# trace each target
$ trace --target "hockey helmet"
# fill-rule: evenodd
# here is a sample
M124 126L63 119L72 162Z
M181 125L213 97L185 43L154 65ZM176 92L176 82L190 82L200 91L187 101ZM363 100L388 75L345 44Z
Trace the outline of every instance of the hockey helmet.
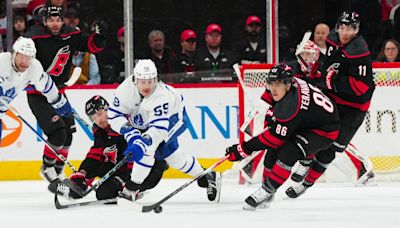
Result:
M338 29L340 24L341 26L342 24L353 27L358 34L360 23L360 18L358 13L350 11L345 11L341 13L337 20L336 29Z
M52 16L56 16L63 17L63 8L59 6L55 6L54 5L46 7L45 14L45 18L51 17Z
M303 52L311 53L312 57L311 55L312 58L308 60L304 60L308 63L309 62L313 64L318 60L320 53L319 47L312 41L310 40L308 40L305 44L303 48L303 50L299 50L300 53L305 53ZM297 47L298 49L301 47ZM297 50L296 51L297 53Z
M35 43L34 42L31 38L27 38L22 36L20 36L14 43L12 48L15 53L19 53L27 56L34 57L35 57L36 53Z
M140 61L139 59L134 69L134 75L135 79L150 79L157 78L157 69L154 62L152 60L148 59L141 59Z
M107 110L109 106L108 102L101 96L97 95L95 96L94 96L89 100L86 103L85 107L85 111L88 116L90 116L101 110Z
M294 75L291 67L285 64L280 64L273 67L272 67L267 76L266 80L267 84L268 84L274 81L281 81L287 84L291 84L293 81Z

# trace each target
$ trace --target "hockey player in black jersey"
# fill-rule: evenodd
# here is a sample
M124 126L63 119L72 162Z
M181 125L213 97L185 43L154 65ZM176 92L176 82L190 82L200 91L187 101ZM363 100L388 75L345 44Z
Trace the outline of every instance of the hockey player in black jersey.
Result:
M370 103L375 87L373 80L370 52L367 44L363 37L358 34L360 24L359 15L355 12L344 11L339 17L335 29L327 36L327 58L324 63L322 69L322 77L314 79L314 83L319 87L325 89L324 91L336 104L338 108L341 122L339 135L337 139L328 150L324 153L325 157L320 160L314 160L303 182L299 185L289 188L286 192L289 197L296 198L315 182L324 172L329 164L334 160L336 152L342 153L345 149L353 137L364 120L367 110L369 109ZM373 173L367 171L363 163L358 164L358 174L359 182L366 182L369 178L373 177ZM353 161L363 159L355 157Z
M315 80L321 77L322 66L325 59L325 55L321 60L320 50L319 47L309 40L305 44L304 46L298 45L298 48L295 53L299 53L296 61L292 61L287 64L292 67L294 75L311 83L315 83ZM348 157L353 164L357 171L357 184L364 185L367 177L367 175L372 175L372 166L369 164L372 164L368 157L364 156L357 150L345 150L344 156ZM300 160L298 168L292 173L291 179L296 182L302 182L307 174L309 166L312 162L312 158L304 160ZM338 164L335 166L339 166L342 164ZM342 169L346 170L346 167Z
M123 152L127 146L126 142L123 136L113 131L109 126L107 113L108 103L102 96L94 96L87 102L85 107L86 113L93 122L93 127L94 143L87 154L86 157L80 166L79 171L74 173L70 176L70 180L84 191L88 188L93 181L95 177L102 177L118 163L124 157ZM132 162L128 162L118 170L115 174L97 188L96 197L98 200L116 198L126 185L129 185L131 172L133 164ZM161 179L163 173L168 167L165 161L162 160L155 163L149 175L145 180L136 190L143 191L155 187ZM57 188L58 193L69 198L81 198L78 194L64 185L62 188Z
M64 94L64 84L68 79L73 54L77 51L89 51L93 53L101 51L105 46L105 27L104 23L95 23L93 27L93 33L87 37L83 36L78 28L64 25L62 8L57 6L47 6L45 12L44 27L37 26L25 35L32 38L35 43L37 50L36 58L42 63L44 69L51 77L62 94ZM28 91L28 103L40 126L48 138L49 144L56 150L66 158L72 141L72 133L76 132L74 119L72 115L61 117L55 113L51 106L43 96L32 86ZM58 180L58 176L63 172L64 163L55 156L46 145L43 153L43 165L41 169L41 175L50 182ZM54 189L48 189L54 193Z
M295 77L290 67L286 65L277 65L271 69L266 78L267 88L265 92L262 96L262 99L273 107L273 116L269 117L268 126L261 134L252 138L248 141L241 144L236 144L227 148L226 152L230 161L236 161L241 160L255 151L268 149L264 161L263 183L261 188L249 196L245 201L247 205L243 209L253 209L267 207L277 189L289 178L292 166L298 161L312 155L320 156L320 153L330 147L333 142L337 137L339 128L339 117L335 104L317 88L303 80Z

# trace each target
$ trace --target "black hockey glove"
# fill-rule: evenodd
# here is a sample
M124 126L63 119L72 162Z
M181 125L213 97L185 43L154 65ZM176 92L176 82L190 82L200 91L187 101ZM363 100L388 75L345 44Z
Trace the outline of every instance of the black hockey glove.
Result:
M105 38L107 36L108 30L108 26L106 22L101 20L97 21L92 22L91 31Z
M228 160L231 161L239 161L243 159L251 154L246 152L241 144L235 144L226 149L226 154L224 155L229 155Z

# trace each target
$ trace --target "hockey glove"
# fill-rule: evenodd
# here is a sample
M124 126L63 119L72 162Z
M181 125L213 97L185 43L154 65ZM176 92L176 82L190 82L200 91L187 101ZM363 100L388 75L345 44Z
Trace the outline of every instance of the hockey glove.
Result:
M68 116L72 114L72 108L70 104L66 98L61 93L58 98L55 102L51 103L51 104L54 109L55 113L61 116Z
M250 155L246 152L241 144L235 144L226 149L226 154L224 155L229 155L228 160L231 161L239 161L243 159L248 156Z
M82 172L75 172L70 176L70 180L76 185L80 187L83 191L86 191L87 187L86 182L86 174L85 174ZM74 199L76 199L83 198L80 195L73 191L70 191L70 197Z
M122 153L126 156L128 156L127 161L132 162L136 162L140 161L143 157L149 145L151 145L151 142L148 140L144 138L140 137L139 139L134 140L132 144L128 144L128 146L126 150Z
M94 21L91 26L91 31L103 37L104 39L107 35L108 29L108 27L107 23L101 20L97 21Z
M128 123L124 124L120 130L121 135L123 135L125 139L128 144L128 145L133 144L133 143L136 139L140 139L141 137L141 132L137 129L132 126Z

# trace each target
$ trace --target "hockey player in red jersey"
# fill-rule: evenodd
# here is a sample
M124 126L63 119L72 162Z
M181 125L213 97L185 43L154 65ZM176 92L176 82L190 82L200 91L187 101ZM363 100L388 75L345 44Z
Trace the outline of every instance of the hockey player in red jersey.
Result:
M241 160L255 151L259 151L264 149L268 149L264 161L263 183L261 188L245 199L246 205L243 209L253 209L267 207L269 203L272 199L277 189L289 178L293 165L298 161L312 155L320 156L320 153L330 147L333 142L337 137L339 128L339 117L335 104L317 88L303 80L295 77L290 67L286 65L277 65L271 69L266 78L267 88L265 92L262 96L262 99L273 107L273 116L269 117L268 126L265 131L260 134L241 144L236 144L227 148L226 152L230 161L236 161Z
M68 79L69 73L71 66L72 56L77 50L95 53L101 51L105 45L105 27L104 23L96 23L93 27L93 33L88 37L84 37L79 29L75 27L65 26L63 23L63 12L61 7L55 6L48 6L45 10L44 27L37 26L31 31L26 34L27 37L31 37L35 43L37 50L36 58L42 63L44 69L51 77L62 94L64 91L65 83ZM48 138L49 144L61 154L65 157L67 157L72 140L72 133L76 131L74 119L72 115L61 117L55 113L50 105L45 98L33 87L27 91L28 95L28 103L40 126ZM62 173L64 165L62 161L56 158L49 148L45 146L41 171L42 176L50 182L58 180L58 176ZM50 191L55 192L55 189L49 189Z
M93 182L95 177L102 177L118 163L124 157L123 152L128 146L123 136L113 131L109 126L107 112L109 104L103 97L96 95L86 102L85 109L87 115L94 122L93 127L94 143L79 168L79 171L74 173L70 176L70 180L84 191L86 191L89 185ZM125 185L130 182L130 174L134 163L128 162L106 181L97 188L95 197L99 200L115 198L120 195ZM152 188L156 186L160 180L164 171L169 167L164 160L157 160L154 165L149 175L142 184L138 188L141 192ZM57 193L68 198L81 198L81 196L74 191L69 189L64 183L57 183L63 187L57 187Z
M335 29L327 36L327 58L323 66L322 76L313 80L317 86L324 89L324 92L335 102L338 107L341 123L339 136L329 149L323 154L327 156L321 161L314 160L312 163L304 180L300 185L288 188L286 192L289 197L296 198L315 182L324 172L327 166L335 157L336 152L342 153L345 149L353 137L364 120L375 88L373 78L370 54L367 43L362 36L358 34L360 23L359 15L355 12L344 11L339 17ZM363 163L357 162L361 159L355 157L352 161L358 169L358 177L362 177L366 181L373 176L372 172L367 173Z
M310 83L314 83L316 78L317 79L321 77L321 68L326 57L321 58L319 47L309 40L305 44L304 46L298 45L298 48L295 53L299 53L296 61L292 61L287 64L292 67L295 76L303 79ZM357 171L357 184L363 185L367 183L365 182L373 175L372 170L372 164L368 157L363 156L358 150L354 149L346 149L344 154L347 156L354 165ZM301 160L298 167L292 175L291 179L296 182L300 182L304 179L310 165L312 161L312 158L305 160ZM343 170L347 171L346 168L348 167L344 167ZM341 164L336 164L336 166L341 166Z

